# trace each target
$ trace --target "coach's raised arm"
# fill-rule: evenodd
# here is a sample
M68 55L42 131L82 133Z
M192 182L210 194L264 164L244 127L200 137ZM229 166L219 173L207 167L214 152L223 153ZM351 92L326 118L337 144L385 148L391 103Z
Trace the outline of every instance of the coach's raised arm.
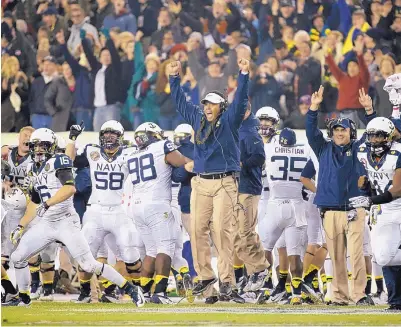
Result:
M202 109L187 101L183 91L180 86L180 62L172 62L167 67L167 72L170 76L170 82L171 94L176 105L178 111L193 128L195 133L194 160L194 167L186 166L186 170L193 170L197 175L192 180L190 237L195 268L200 280L193 290L194 295L204 294L208 298L210 287L218 280L214 274L211 264L211 253L209 241L209 234L212 238L213 244L217 247L220 287L220 295L228 301L232 300L241 303L245 302L232 288L235 283L233 268L233 229L235 208L237 201L237 186L235 173L240 171L239 129L246 111L248 100L249 60L239 59L238 64L241 71L238 78L238 88L233 102L229 107L223 94L217 91L210 91L200 103L204 104Z

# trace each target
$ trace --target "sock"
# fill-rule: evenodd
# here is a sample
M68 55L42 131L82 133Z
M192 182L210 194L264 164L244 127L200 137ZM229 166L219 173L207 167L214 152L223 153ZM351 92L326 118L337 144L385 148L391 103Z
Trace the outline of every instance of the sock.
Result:
M91 290L90 284L90 280L80 280L80 286L83 291L87 294L90 294Z
M6 277L2 277L1 281L1 285L3 288L6 294L16 294L17 292L17 291L12 283L9 279L8 275L4 276Z
M50 293L50 295L53 291L53 282L51 281L49 282L47 281L43 283L43 288L45 293Z
M288 275L288 271L284 271L280 270L279 273L279 286L283 288L286 286L286 282Z
M189 268L185 266L184 266L180 268L179 272L182 277L184 277L185 274L189 274Z
M382 293L384 291L383 282L383 276L376 276L375 279L377 289L377 293Z
M296 295L301 295L301 291L302 279L299 277L293 277L291 282L292 290L293 294Z
M333 276L327 275L326 277L327 283L331 283L333 279Z
M154 282L153 278L145 277L140 277L140 285L143 291L143 293L147 293L151 291L152 286Z
M167 289L168 283L168 276L158 275L156 275L155 278L155 289L154 293L165 293Z
M243 265L237 266L234 265L234 270L236 283L239 283L240 279L244 276L244 263Z
M33 273L32 271L30 272L31 278L31 284L39 284L40 282L40 278L39 271L34 271Z
M20 291L19 294L20 299L25 303L29 303L31 301L30 296L30 295L29 291L24 292Z
M367 295L371 294L372 278L372 276L371 275L367 275L367 281L365 289L365 294Z
M319 285L318 277L316 276L313 278L312 285L315 292L320 292Z
M306 273L303 278L306 283L312 283L313 280L317 274L319 270L319 267L315 266L316 265L311 264L308 269Z
M327 291L327 281L326 274L321 274L321 279L323 286L323 293L326 293Z
M28 265L26 267L22 268L15 268L16 286L17 284L20 293L25 293L29 294L30 286L30 280L31 276Z
M285 283L285 286L284 286L286 290L287 293L291 294L292 292L291 288L291 284L289 283Z

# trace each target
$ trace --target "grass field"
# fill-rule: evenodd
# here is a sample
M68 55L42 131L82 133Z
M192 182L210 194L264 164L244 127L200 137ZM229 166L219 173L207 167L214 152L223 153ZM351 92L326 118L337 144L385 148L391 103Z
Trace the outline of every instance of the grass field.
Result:
M64 326L115 326L119 325L130 326L229 326L237 325L248 326L285 325L301 326L313 325L328 326L335 325L350 326L401 325L401 314L387 313L383 311L384 307L377 306L368 308L351 306L347 307L309 306L292 307L288 306L265 305L261 306L247 304L243 305L231 304L217 304L210 306L202 304L191 305L187 304L180 304L169 306L148 305L139 309L131 304L77 304L65 302L46 303L42 302L34 302L30 308L18 307L2 307L2 326L28 325L33 326L49 326L53 325Z

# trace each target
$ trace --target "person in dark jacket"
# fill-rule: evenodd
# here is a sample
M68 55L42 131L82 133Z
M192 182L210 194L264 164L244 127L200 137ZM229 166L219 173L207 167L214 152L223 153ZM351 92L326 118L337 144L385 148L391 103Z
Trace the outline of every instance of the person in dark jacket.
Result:
M109 29L114 27L118 27L122 33L126 31L130 32L135 35L137 28L136 18L126 6L126 0L116 0L113 2L114 6L114 12L106 16L103 22L103 27Z
M99 30L103 27L103 23L106 17L107 16L112 14L114 10L114 7L110 0L97 0L97 6L96 10L94 10L93 16L91 19L91 24L96 27L97 30Z
M352 120L345 118L339 118L330 125L329 134L332 140L326 140L317 125L317 112L323 99L323 87L321 86L317 92L313 93L306 123L306 133L308 142L318 159L319 165L318 183L314 202L319 208L324 218L323 222L329 254L335 268L332 285L333 289L333 303L340 305L348 305L349 297L358 305L368 305L372 303L370 298L364 293L367 279L365 262L363 254L363 239L365 220L365 210L360 208L355 210L350 205L350 198L361 195L358 185L358 179L360 175L361 165L357 157L358 148L366 139L366 132L360 140L356 140L356 125ZM365 109L367 122L376 117L371 100L361 88L359 101ZM346 259L346 251L351 256L352 286L352 292L349 295Z
M113 41L110 37L109 29L104 29L106 40L106 47L101 50L99 60L95 57L90 42L85 36L84 30L80 37L84 37L82 43L84 51L91 68L90 72L92 79L92 83L91 87L94 95L94 100L93 104L95 108L93 123L94 131L100 131L101 125L108 120L120 120L121 112L121 108L120 103L123 96L120 86L121 72L121 60Z
M83 167L81 168L77 168L75 172L75 182L76 192L73 198L74 207L80 217L81 225L83 216L86 211L87 205L92 191L92 187L90 175L90 171L89 167Z
M91 87L90 73L87 67L80 64L70 53L66 44L64 34L61 32L57 34L57 39L60 45L61 52L72 71L72 73L75 79L75 89L73 93L74 97L72 112L74 113L76 124L80 124L83 120L86 131L93 131L93 91Z
M137 1L136 0L132 1L129 1L131 9L133 13L137 18L137 25L138 31L142 31L144 38L148 38L157 30L158 26L157 19L158 19L159 9L153 2L155 1L150 0L141 0Z
M63 76L60 76L54 79L51 84L47 89L44 98L44 102L45 108L48 113L52 118L51 130L55 132L59 132L66 131L69 118L73 104L74 100L73 92L75 91L75 81L73 81L73 85L69 85L72 75L71 67L67 63L63 63Z
M172 180L175 183L180 183L180 187L178 195L178 203L181 209L181 218L182 224L187 233L190 235L190 201L192 188L191 187L191 179L195 175L185 170L185 167L173 167ZM174 131L174 142L178 147L178 151L187 158L193 159L193 155L194 145L191 141L191 137L193 131L191 126L187 124L180 124ZM183 244L182 256L187 260L191 276L193 279L197 275L194 266L190 240Z
M180 85L179 73L181 69L180 61L171 62L167 67L167 73L170 77L170 83L171 93L178 112L183 116L184 120L192 126L195 132L194 161L186 164L186 170L199 174L192 179L191 210L191 235L192 247L195 265L200 281L193 289L193 294L198 295L210 291L213 284L217 281L211 266L211 256L209 239L210 235L217 248L220 283L220 294L223 298L241 303L246 302L231 287L235 283L232 260L233 259L232 226L233 212L237 197L237 189L235 175L240 169L239 138L239 128L242 122L248 103L249 60L239 58L238 65L241 71L238 77L238 86L234 101L231 105L227 107L227 101L220 92L209 92L201 102L204 106L203 111L198 107L187 101L185 94ZM211 235L210 229L213 220L213 229Z
M239 207L236 212L236 218L237 222L234 240L234 246L235 254L234 267L241 266L243 271L245 262L248 274L251 276L245 291L254 291L258 290L263 286L265 279L268 275L267 269L270 265L266 259L264 249L258 236L255 230L257 222L259 201L262 190L262 167L265 163L265 156L263 140L258 132L259 124L259 120L253 115L249 104L239 131L239 138L241 166L238 193L238 201ZM236 273L236 279L240 274ZM237 258L239 259L236 263Z
M43 61L43 70L42 75L34 80L31 86L31 90L29 94L28 103L31 115L31 121L32 125L35 129L42 128L51 128L52 118L49 114L45 107L44 101L46 92L48 88L54 79L58 77L57 70L57 66L55 58L51 56L46 56Z

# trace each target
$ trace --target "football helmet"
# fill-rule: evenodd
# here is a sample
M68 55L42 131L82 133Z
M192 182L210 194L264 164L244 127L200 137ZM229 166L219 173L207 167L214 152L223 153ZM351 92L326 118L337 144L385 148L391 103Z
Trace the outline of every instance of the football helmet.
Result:
M136 129L134 136L136 142L139 148L144 148L148 146L152 143L156 142L163 139L164 137L164 131L156 124L151 122L147 122L142 124Z
M377 117L370 121L366 128L367 137L366 144L369 148L370 146L370 151L376 155L380 156L391 148L393 135L395 128L394 124L390 119L383 117ZM374 140L378 137L382 137L381 141Z
M57 145L57 140L54 132L47 128L41 128L36 130L32 133L30 138L29 147L32 158L35 163L41 163L47 160L53 156L55 152Z
M384 86L383 89L384 90L389 93L389 99L391 103L395 106L397 106L401 105L401 73L397 73L399 74L394 74L390 76L387 78Z
M270 137L274 135L275 134L278 127L280 121L280 117L278 113L274 108L267 106L268 107L263 107L259 109L256 113L256 117L261 121L259 132L262 136L266 136ZM264 124L263 121L264 120L272 122L273 123L269 126Z
M181 124L177 126L177 127L174 131L174 143L178 146L180 145L182 141L188 138L191 138L192 134L192 127L188 124Z
M22 210L26 208L27 204L27 200L26 196L22 190L18 187L12 187L10 191L5 193L4 198L8 205L14 209L18 210Z
M57 143L56 152L57 153L65 153L67 145L67 144L65 140L62 136L56 134Z
M124 139L124 129L122 125L118 121L114 120L109 120L102 125L100 130L99 137L99 142L101 147L106 149L111 150L123 145ZM104 134L108 134L107 136Z

